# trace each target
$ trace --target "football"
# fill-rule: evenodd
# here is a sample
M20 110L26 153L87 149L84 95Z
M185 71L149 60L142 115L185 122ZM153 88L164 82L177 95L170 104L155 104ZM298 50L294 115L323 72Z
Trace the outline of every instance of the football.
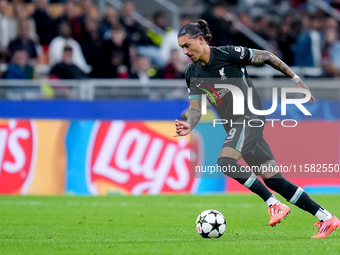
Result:
M196 229L199 235L200 235L204 238L217 238L221 237L224 233L226 229L226 221L224 217L220 212L216 210L210 209L211 210L206 210L199 214L196 221Z

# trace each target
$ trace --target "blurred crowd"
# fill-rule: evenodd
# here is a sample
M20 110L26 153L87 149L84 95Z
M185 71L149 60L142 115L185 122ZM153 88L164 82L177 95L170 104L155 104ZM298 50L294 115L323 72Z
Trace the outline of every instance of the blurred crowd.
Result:
M111 7L106 9L103 15L99 15L98 8L92 0L44 0L16 1L0 0L0 78L11 79L27 79L40 78L37 72L37 67L42 64L48 67L48 77L52 79L117 78L135 78L146 84L152 78L178 79L184 77L184 71L189 61L177 44L177 30L167 23L166 13L160 10L146 17L164 31L160 33L142 26L133 19L133 13L137 11L133 1L125 1L121 11ZM240 23L251 29L260 38L265 39L270 50L291 66L318 67L323 70L322 77L340 77L340 54L339 21L304 0L281 1L277 0L242 0L246 7L235 12L236 0L218 0L214 1L206 1L206 11L199 15L181 15L180 20L180 27L199 18L207 19L214 37L210 45L240 45L252 48L264 49L263 45L257 44L238 29ZM329 0L323 1L340 12L340 0ZM186 6L195 5L195 0L187 0Z

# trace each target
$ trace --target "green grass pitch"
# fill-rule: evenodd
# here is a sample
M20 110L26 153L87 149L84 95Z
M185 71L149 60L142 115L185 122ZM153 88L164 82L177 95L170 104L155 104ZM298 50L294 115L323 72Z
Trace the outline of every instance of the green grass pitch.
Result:
M316 218L292 205L291 212L285 220L273 228L268 225L269 217L266 204L258 197L254 195L210 195L204 196L182 195L167 196L112 196L90 197L66 196L0 196L0 254L31 254L35 255L74 254L183 254L213 254L272 254L309 254L340 254L340 229L331 234L328 238L315 240L310 239L314 232L313 224ZM227 218L227 229L224 235L218 239L203 239L197 233L195 227L195 220L199 213L207 209L217 209ZM311 196L330 211L340 216L340 195L335 195Z

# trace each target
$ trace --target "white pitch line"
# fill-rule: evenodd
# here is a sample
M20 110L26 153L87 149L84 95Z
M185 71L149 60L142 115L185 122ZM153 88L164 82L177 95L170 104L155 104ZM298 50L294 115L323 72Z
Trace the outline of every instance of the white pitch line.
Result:
M35 206L48 205L48 203L37 201L1 201L0 199L0 205L16 205L20 206L22 205Z
M212 207L210 208L217 207L229 207L236 208L234 207L245 208L254 207L254 204L246 203L238 204L240 203L231 203L225 202L227 203L192 203L194 204L186 203L170 203L162 204L161 207ZM105 207L139 207L152 204L148 203L136 203L118 202L120 203L112 202L89 202L71 201L67 201L64 205L71 206L92 206L96 207L100 206ZM54 202L46 202L30 200L20 201L0 201L0 205L5 206L23 206L21 205L28 206L45 206L50 205Z
M214 208L218 207L237 208L252 208L259 205L258 204L246 203L231 203L226 201L226 203L185 203L187 202L179 203L168 203L156 206L161 207L176 207L181 208L185 207L198 208L204 207L205 208ZM142 202L138 203L120 202L99 202L94 202L70 201L64 201L63 205L69 206L73 206L104 207L142 207L146 205L151 206L155 205L154 203ZM45 201L28 200L22 201L17 201L1 200L0 198L0 206L50 206L56 203L52 202ZM333 205L332 208L340 208L340 205Z

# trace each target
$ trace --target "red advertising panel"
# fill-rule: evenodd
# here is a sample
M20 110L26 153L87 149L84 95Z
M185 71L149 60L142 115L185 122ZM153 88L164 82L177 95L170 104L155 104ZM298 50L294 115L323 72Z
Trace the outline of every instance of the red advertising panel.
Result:
M196 179L190 178L189 164L190 156L190 151L188 138L184 137L180 138L173 138L174 130L173 123L165 122L131 122L121 121L105 122L97 121L92 131L87 156L87 184L92 194L106 194L110 192L117 192L129 194L153 194L179 192L194 192Z
M34 126L31 121L18 120L0 121L0 194L25 193L33 175L36 149L36 135Z
M65 164L66 160L65 153L65 145L64 140L68 125L66 121L32 120L19 120L12 119L8 120L0 120L0 194L61 194L65 192Z
M271 127L268 123L265 129L264 136L271 148L278 164L284 176L303 188L307 186L309 187L318 186L340 186L340 122L313 121L309 122L299 122L296 127L285 127L278 125ZM248 190L234 180L228 180L227 192L248 192ZM247 165L242 161L240 161L242 165Z

